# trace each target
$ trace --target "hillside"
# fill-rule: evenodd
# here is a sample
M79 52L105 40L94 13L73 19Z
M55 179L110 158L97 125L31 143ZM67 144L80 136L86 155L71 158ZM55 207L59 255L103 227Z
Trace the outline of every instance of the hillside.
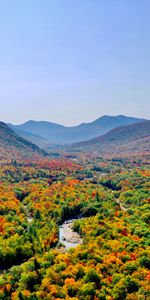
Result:
M41 148L46 150L47 149L51 146L51 143L46 139L36 134L34 134L30 132L19 129L9 124L8 125L9 127L20 136L24 139L27 140L32 143L36 145Z
M37 156L43 156L47 155L45 151L41 149L37 146L24 139L17 134L4 123L2 122L0 122L0 159L8 158L12 159L13 158L15 159L19 157L19 158L24 157L28 158L31 157L39 155Z
M120 155L124 153L126 154L130 153L134 153L141 152L149 153L150 149L150 121L146 121L140 123L123 126L114 129L108 132L108 133L104 135L88 141L74 144L73 143L72 148L73 148L91 151L98 151L105 154L106 152L109 153L120 153Z
M144 119L133 118L121 115L117 116L103 116L92 122L88 123L84 123L77 126L69 127L64 126L56 124L51 122L39 121L29 121L25 123L20 125L16 125L8 124L11 128L22 136L35 143L39 146L44 147L46 150L50 144L66 144L84 141L91 139L104 134L117 127L144 121Z

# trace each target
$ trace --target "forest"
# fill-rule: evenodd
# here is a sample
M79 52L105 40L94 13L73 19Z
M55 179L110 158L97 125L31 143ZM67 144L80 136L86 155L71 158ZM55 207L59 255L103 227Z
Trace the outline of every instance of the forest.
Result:
M150 300L150 0L71 0L49 0L45 1L29 0L2 0L0 4L0 300Z
M150 232L149 228L150 216L150 172L149 165L146 161L141 159L113 158L94 157L80 154L77 159L66 154L62 159L45 158L32 160L0 160L0 299L17 300L40 300L44 299L51 300L69 299L76 300L146 300L150 299ZM63 222L77 216L81 216L73 222L73 230L79 234L83 242L77 246L66 250L63 243L59 241L59 227Z

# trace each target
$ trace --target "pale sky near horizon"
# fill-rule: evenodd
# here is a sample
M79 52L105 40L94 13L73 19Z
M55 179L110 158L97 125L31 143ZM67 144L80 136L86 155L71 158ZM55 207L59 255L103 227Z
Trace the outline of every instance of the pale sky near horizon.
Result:
M43 0L6 0L0 2L0 120L17 124L30 119L39 120L46 120L67 125L72 125L93 120L105 114L110 115L124 114L131 116L150 118L150 0L144 0Z

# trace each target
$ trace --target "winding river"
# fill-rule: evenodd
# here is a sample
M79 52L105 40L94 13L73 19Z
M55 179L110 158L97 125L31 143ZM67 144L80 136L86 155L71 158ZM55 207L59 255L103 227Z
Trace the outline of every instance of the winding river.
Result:
M59 227L59 242L63 245L64 249L63 252L66 252L68 249L77 247L79 245L83 243L83 240L77 232L73 231L73 223L78 219L83 219L83 217L79 216L78 216L71 219L67 220L61 225ZM29 226L33 219L33 217L31 217L26 206L24 206L24 210L26 211L28 226L26 230L28 230ZM0 274L2 274L8 271L10 269L0 268ZM20 265L19 263L18 265Z
M64 245L65 250L67 250L71 248L74 248L80 244L82 244L83 240L82 239L78 233L73 231L72 226L73 228L73 224L76 219L70 219L66 221L59 227L59 242Z

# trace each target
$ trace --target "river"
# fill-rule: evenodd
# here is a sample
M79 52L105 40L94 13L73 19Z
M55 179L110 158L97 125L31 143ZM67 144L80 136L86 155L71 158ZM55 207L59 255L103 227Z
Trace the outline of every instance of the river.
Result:
M73 223L78 219L82 219L82 217L78 217L76 218L67 220L60 226L59 227L59 242L64 245L64 252L71 248L74 248L83 243L83 241L79 234L77 232L73 231L72 226L73 228ZM28 213L27 215L27 221L30 226L31 221L32 223L33 218ZM0 268L0 275L8 271L10 269ZM27 210L26 207L25 208L24 206L25 210ZM18 265L19 267L19 264Z
M84 243L83 242L83 241L79 234L72 229L74 221L78 219L70 219L66 221L59 227L59 242L63 244L65 248L65 250L67 250L71 248L74 248L80 244Z

